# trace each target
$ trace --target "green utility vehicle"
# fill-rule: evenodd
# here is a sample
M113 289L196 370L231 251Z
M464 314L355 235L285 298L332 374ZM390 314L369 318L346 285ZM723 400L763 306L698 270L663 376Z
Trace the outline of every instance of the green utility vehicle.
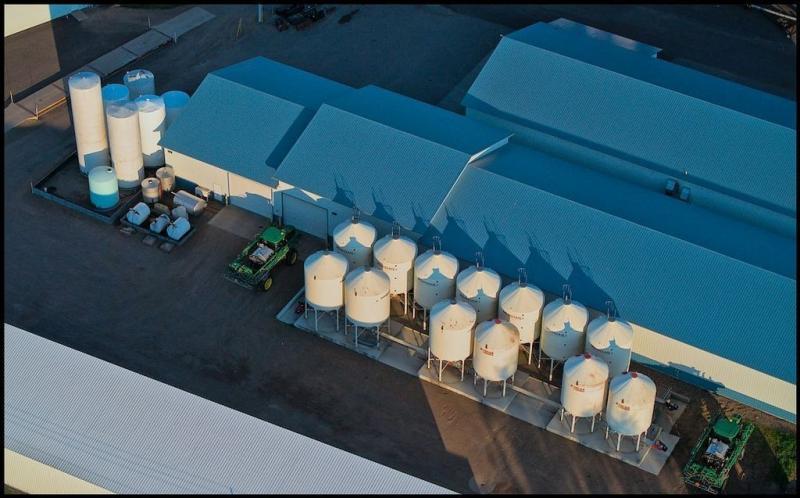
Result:
M741 415L734 415L730 418L720 414L708 424L692 451L688 462L683 470L683 479L688 484L713 494L717 494L722 491L728 479L731 469L744 455L745 446L755 427L751 422L743 422Z
M259 289L267 291L273 284L272 271L280 262L284 261L289 265L293 265L297 260L297 252L292 243L296 238L297 232L291 225L280 228L269 226L256 239L249 243L233 262L229 264L225 273L225 278L249 289Z

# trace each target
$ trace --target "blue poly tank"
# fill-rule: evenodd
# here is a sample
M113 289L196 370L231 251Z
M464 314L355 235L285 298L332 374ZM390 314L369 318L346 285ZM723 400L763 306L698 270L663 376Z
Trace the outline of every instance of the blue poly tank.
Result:
M110 209L117 205L119 201L118 183L115 171L113 168L106 166L98 166L91 169L88 174L90 197L91 203L96 207L100 209Z

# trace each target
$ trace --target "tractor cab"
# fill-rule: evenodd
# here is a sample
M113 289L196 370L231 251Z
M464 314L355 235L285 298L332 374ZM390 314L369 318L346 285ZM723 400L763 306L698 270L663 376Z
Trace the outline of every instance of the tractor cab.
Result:
M718 419L713 426L708 446L705 451L702 458L705 464L710 467L717 469L721 469L724 465L729 451L736 437L742 428L736 422L723 416Z
M274 253L286 244L285 232L271 225L263 231L248 258L253 263L257 265L264 265Z

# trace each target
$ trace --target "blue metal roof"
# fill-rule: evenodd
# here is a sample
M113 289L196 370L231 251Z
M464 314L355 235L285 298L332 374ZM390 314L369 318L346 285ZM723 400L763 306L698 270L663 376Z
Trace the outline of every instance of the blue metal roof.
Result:
M564 18L559 19L549 22L548 25L558 29L569 30L579 35L586 36L599 41L605 42L613 46L632 51L639 54L650 57L654 57L663 49L611 33Z
M469 160L469 154L388 126L324 103L285 158L275 176L281 181L325 197L345 206L357 206L363 213L388 221L397 220L403 228L422 233Z
M325 102L328 104L390 127L451 148L472 156L509 137L512 133L506 130L495 128L446 110L381 88L374 85L370 85Z
M165 147L258 182L269 184L277 166L285 155L310 118L311 111L299 105L209 73L195 92L181 116L167 131L161 143Z
M463 105L530 127L641 165L739 198L796 217L796 112L794 102L655 58L647 57L580 34L538 23L503 38L462 101Z
M719 214L628 182L520 145L509 144L476 161L472 165L605 212L767 270L796 280L796 239L781 236L773 232Z
M790 382L796 383L796 280L774 273L602 211L479 167L469 166L434 218L422 241L430 244L432 235L441 235L444 249L470 261L478 248L484 251L486 265L508 276L515 276L518 267L526 267L531 282L552 293L560 293L562 283L571 283L574 299L596 309L603 309L606 299L614 299L622 317L680 341Z

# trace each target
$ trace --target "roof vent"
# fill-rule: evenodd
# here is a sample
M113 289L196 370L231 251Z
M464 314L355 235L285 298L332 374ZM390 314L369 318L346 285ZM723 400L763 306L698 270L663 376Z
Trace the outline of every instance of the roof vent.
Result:
M674 197L678 195L680 187L677 181L673 179L667 179L665 186L665 194L671 197Z
M519 277L518 283L519 287L526 287L527 285L527 273L526 268L522 267L518 269Z
M433 236L432 239L433 252L437 255L441 253L441 238L438 236Z
M608 321L615 321L616 319L617 312L615 304L613 300L607 300L605 304L606 304L607 308L607 317Z
M689 202L690 196L690 188L685 186L680 189L679 199L685 202Z
M572 296L571 286L569 284L565 284L562 286L563 292L563 300L565 304L571 304Z
M483 269L484 264L484 260L482 251L476 251L475 255L476 257L476 268L478 271L482 271Z

